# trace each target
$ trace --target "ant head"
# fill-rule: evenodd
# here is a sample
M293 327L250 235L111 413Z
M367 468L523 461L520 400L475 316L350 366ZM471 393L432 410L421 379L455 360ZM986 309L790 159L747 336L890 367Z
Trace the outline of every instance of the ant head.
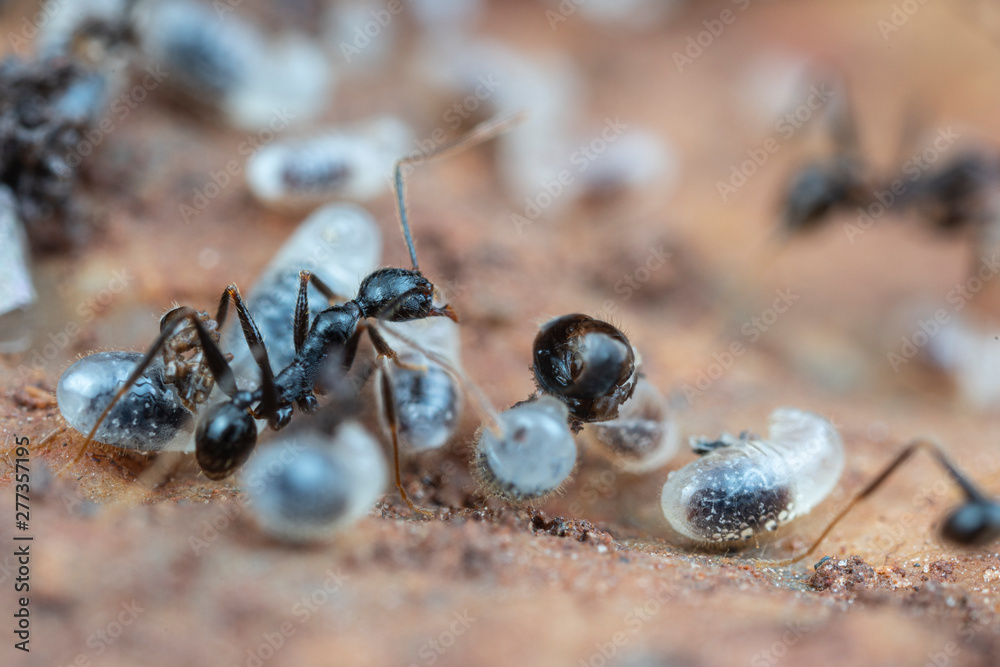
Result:
M356 301L364 317L373 317L387 321L398 322L420 319L435 316L446 316L456 321L456 317L450 306L434 306L434 285L418 271L399 268L384 268L376 271L366 277L361 284Z
M580 314L571 314L557 318L543 325L535 339L533 352L534 360L533 369L537 383L544 392L554 395L566 404L574 418L583 421L603 421L617 418L619 406L632 395L636 381L634 352L626 336L611 324Z
M220 480L229 476L245 462L256 445L257 431L255 422L244 401L226 401L210 406L204 411L196 429L195 437L197 461L206 476L212 480Z
M942 527L942 535L948 540L964 545L973 546L987 544L1000 537L1000 504L993 501L984 500L970 500L961 505L950 514Z

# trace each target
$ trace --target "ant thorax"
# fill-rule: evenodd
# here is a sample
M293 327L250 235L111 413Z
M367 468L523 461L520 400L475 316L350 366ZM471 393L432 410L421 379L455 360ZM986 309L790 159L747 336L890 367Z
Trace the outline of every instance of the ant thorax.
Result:
M680 535L702 542L721 544L742 542L759 535L764 531L774 531L796 517L808 513L829 494L838 481L844 466L844 454L841 438L830 422L818 415L791 408L782 408L772 412L768 438L764 439L745 433L738 438L724 436L716 441L701 440L695 443L696 451L705 453L701 458L670 474L662 490L661 503L666 520Z
M345 299L354 295L361 280L378 266L381 255L382 238L379 228L369 213L359 206L348 204L331 204L318 209L301 224L276 254L248 294L246 301L265 340L272 366L277 370L288 366L295 356L293 324L300 270L309 270ZM251 353L244 343L241 329L237 326L228 330L224 337L224 349L232 351L234 355L231 365L242 386L259 386L259 373ZM309 286L309 301L314 313L326 308L327 300L315 287Z

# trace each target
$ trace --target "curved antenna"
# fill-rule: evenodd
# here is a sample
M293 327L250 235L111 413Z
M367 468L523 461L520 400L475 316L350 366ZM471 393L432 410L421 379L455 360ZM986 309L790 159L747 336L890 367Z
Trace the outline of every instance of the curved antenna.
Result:
M419 268L415 249L410 230L406 209L405 182L404 167L447 156L456 153L493 138L501 133L522 122L527 118L527 113L522 111L513 114L498 116L479 124L462 137L441 146L427 153L412 154L396 161L394 171L394 180L398 211L404 237L408 247L413 270L419 272Z
M986 497L982 493L950 460L938 443L930 439L919 438L912 441L870 482L843 508L837 513L820 535L807 550L793 558L770 563L771 565L782 566L794 564L813 554L836 525L859 503L874 492L894 471L919 450L924 449L944 468L961 488L970 501L985 501Z

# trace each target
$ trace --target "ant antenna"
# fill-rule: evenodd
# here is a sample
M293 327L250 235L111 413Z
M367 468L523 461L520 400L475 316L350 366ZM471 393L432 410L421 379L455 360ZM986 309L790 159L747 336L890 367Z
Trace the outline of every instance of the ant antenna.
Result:
M772 563L772 565L783 566L794 564L812 555L833 529L855 506L874 492L894 471L919 450L924 449L941 465L945 468L952 478L961 487L969 502L987 502L987 498L982 493L948 458L940 444L930 439L919 438L912 441L870 482L841 510L837 513L820 535L807 550L794 558Z
M403 167L442 157L456 153L493 138L501 133L522 122L527 118L527 113L522 111L513 114L499 116L479 124L465 135L451 142L445 144L427 153L413 154L397 160L394 171L394 178L399 216L404 236L409 252L413 270L419 273L419 268L415 248L411 234L406 210L404 174Z

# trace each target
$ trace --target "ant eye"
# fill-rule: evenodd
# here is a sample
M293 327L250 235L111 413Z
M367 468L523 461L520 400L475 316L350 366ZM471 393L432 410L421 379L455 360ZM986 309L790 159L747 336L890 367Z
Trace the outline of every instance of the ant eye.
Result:
M623 404L616 419L587 425L583 432L586 439L609 458L616 462L622 470L635 473L646 472L660 467L676 455L679 445L679 431L675 422L669 418L665 398L649 381L639 377L633 396Z
M481 479L489 489L513 501L526 501L541 498L554 491L567 480L575 464L577 456L576 444L567 424L568 412L565 406L554 398L544 396L536 400L519 404L499 414L499 435L488 426L481 429L476 444L476 462Z
M377 501L383 491L386 478L386 469L380 446L365 429L349 421L339 427L334 438L312 431L302 431L276 439L260 450L243 469L240 482L246 489L252 514L262 531L277 538L293 542L308 542L324 540L361 518Z
M837 483L845 463L841 437L828 421L818 415L790 408L781 408L771 414L769 437L765 440L748 434L732 440L720 440L721 446L711 449L699 459L669 474L661 495L662 509L667 520L676 531L688 538L722 544L744 541L765 531L773 531L797 516L805 514L825 498Z
M1000 537L1000 504L989 501L968 501L950 514L942 527L942 536L955 543L971 546L987 544Z
M566 404L573 418L585 422L610 420L617 417L619 406L631 396L636 380L634 352L628 340L618 329L607 323L582 314L573 314L557 318L543 325L534 342L534 374L539 387L546 393L557 397Z

